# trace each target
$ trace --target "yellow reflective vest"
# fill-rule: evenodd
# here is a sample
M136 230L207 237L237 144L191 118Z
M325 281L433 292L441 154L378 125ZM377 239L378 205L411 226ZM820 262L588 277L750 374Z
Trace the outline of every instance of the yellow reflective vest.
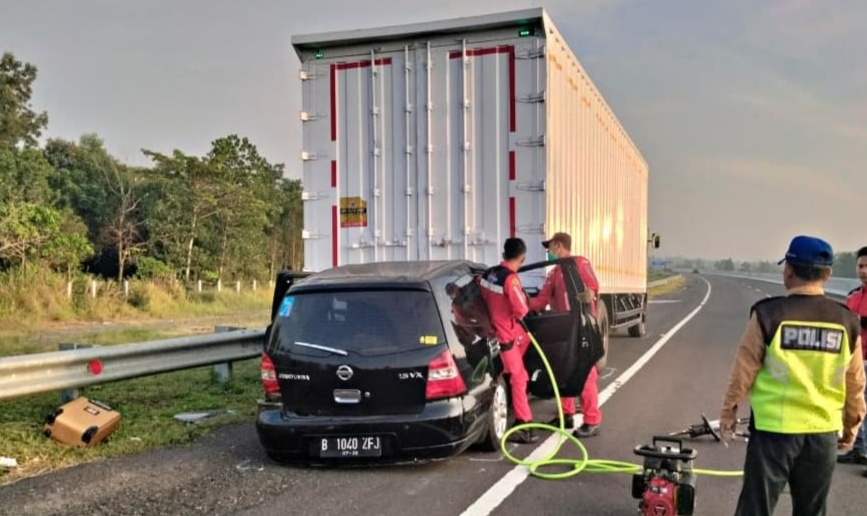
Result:
M854 354L860 329L858 319L843 305L823 296L813 295L792 295L766 299L756 304L753 308L765 339L766 349L763 364L750 390L750 398L755 428L762 431L789 434L823 433L840 431L843 427L843 411L846 399L846 370Z

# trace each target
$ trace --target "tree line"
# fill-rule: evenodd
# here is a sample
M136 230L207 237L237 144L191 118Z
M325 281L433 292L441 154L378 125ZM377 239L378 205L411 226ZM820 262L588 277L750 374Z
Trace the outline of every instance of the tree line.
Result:
M301 182L283 177L284 165L270 163L247 138L233 134L214 140L206 156L194 156L175 149L170 155L142 148L154 165L145 168L122 163L106 150L102 140L95 134L84 134L75 142L52 137L41 146L39 140L49 123L48 113L35 111L30 102L38 68L18 60L10 53L4 53L0 62L0 271L7 273L31 269L50 269L70 277L83 272L120 280L131 275L147 279L222 281L271 278L282 268L300 269L303 264Z
M737 271L742 272L773 273L780 272L782 267L775 262L767 261L736 261L730 258L715 260L680 258L674 260L674 268L687 269L693 268L700 269L712 269L720 271L731 272ZM847 278L857 278L856 265L857 261L856 252L840 252L835 254L834 259L833 276Z

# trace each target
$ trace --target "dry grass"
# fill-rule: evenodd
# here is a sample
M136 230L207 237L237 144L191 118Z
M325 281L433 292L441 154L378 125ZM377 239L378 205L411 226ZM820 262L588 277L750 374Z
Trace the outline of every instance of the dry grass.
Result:
M66 279L56 274L18 272L13 275L0 273L0 356L56 350L57 342L82 342L100 344L149 340L184 334L213 331L213 325L197 331L187 327L190 322L210 318L214 324L239 325L224 319L255 319L255 325L266 325L272 292L266 288L242 291L239 295L235 290L191 292L182 287L148 282L131 282L129 299L124 297L123 288L115 282L99 283L96 299L91 296L86 277L75 281L72 298L67 298ZM116 334L104 338L107 333Z
M686 282L686 278L682 276L677 276L677 277L662 285L656 286L649 289L648 296L649 299L653 299L660 296L676 292L682 289Z

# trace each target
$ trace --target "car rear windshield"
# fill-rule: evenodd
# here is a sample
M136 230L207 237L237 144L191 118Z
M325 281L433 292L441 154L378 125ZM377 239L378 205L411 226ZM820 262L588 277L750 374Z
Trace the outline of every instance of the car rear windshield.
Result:
M366 356L382 355L416 350L446 342L433 294L429 292L412 290L359 291L305 293L284 298L275 325L276 338L271 345L280 347L279 351L320 356L329 354L328 348Z

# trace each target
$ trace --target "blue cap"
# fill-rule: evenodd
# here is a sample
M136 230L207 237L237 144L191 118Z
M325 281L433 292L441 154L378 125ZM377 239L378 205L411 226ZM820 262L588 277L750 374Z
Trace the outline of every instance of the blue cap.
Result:
M794 265L811 266L833 266L833 251L831 245L825 241L816 237L804 236L797 236L791 242L784 258L777 263L780 264L787 262Z

